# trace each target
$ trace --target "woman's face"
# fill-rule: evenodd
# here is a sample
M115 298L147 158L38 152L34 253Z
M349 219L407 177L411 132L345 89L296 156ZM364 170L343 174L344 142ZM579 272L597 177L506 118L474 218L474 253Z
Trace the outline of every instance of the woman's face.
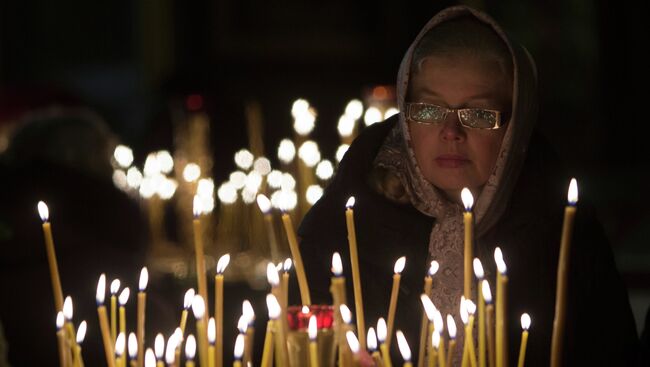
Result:
M409 102L428 103L450 108L478 108L502 111L502 128L494 130L471 129L461 126L457 113L448 113L444 123L429 125L408 121L412 144L418 165L427 180L445 193L452 201L459 201L462 188L467 187L476 194L487 181L493 170L506 128L504 125L509 117L512 97L512 77L504 72L497 61L464 54L449 56L434 56L423 59L418 70L412 74L409 87Z

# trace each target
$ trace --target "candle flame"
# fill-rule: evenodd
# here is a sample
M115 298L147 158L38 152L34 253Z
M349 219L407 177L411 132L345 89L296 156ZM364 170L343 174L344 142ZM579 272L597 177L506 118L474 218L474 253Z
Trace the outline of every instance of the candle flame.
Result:
M205 313L205 304L204 300L202 296L198 294L194 296L192 303L192 308L195 318L195 319L199 320L203 318Z
M140 274L139 283L139 288L140 292L144 292L147 286L149 277L147 268L145 267L143 267Z
M354 354L358 353L360 348L358 339L354 332L350 330L349 329L346 333L346 338L351 351Z
M180 327L177 327L174 332L173 334L175 338L175 339L178 343L180 346L180 344L183 340L183 332Z
M185 347L185 350L186 358L190 360L193 360L195 356L196 350L196 341L194 335L190 334L191 335L188 335Z
M38 208L39 215L43 222L48 222L49 220L49 209L47 205L43 201L39 201L37 205L37 210Z
M152 349L150 348L146 349L144 365L146 367L155 367L156 365L156 358L154 353Z
M78 328L76 336L76 341L78 344L82 344L85 338L87 330L87 323L85 320L81 322Z
M113 155L114 159L118 163L120 167L126 168L130 166L134 158L132 150L128 147L120 144L115 147Z
M225 254L219 258L217 265L217 269L216 270L218 274L223 274L223 273L227 267L230 261L230 256L229 254Z
M119 279L115 279L111 282L110 287L110 294L113 296L117 294L119 290L121 284Z
M434 330L432 334L432 339L431 337L432 342L432 346L437 350L439 348L441 336L440 333L436 330Z
M319 162L316 168L316 174L318 178L325 181L330 179L333 176L334 172L334 165L328 160L321 160L323 161Z
M309 314L310 310L309 306L305 305L303 305L301 311L302 313L306 315Z
M477 279L482 280L484 277L484 270L481 262L478 258L474 258L473 263L473 267L474 273Z
M129 287L125 287L120 294L118 298L118 299L120 306L125 306L130 296L130 291Z
M271 262L270 261L267 265L267 280L269 284L273 287L277 287L279 284L279 278L278 271L275 265Z
M476 310L476 305L472 300L468 299L465 301L467 311L470 316L475 314Z
M339 118L339 119L337 127L338 132L341 137L350 137L352 134L354 130L356 121L352 117L345 114Z
M201 198L197 195L195 195L193 199L193 214L195 218L198 218L202 212L202 207L201 202L202 204Z
M474 199L472 194L468 188L463 188L461 192L461 198L466 211L471 211L474 203Z
M215 320L212 316L209 320L208 325L207 335L209 343L211 344L215 344L216 338L216 324Z
M309 338L311 341L315 341L317 336L317 323L316 316L312 315L309 320L308 329L308 334Z
M267 196L263 194L258 194L256 199L258 206L262 213L267 214L268 214L271 208L271 203Z
M505 274L507 270L506 264L503 258L502 250L498 247L495 248L494 257L498 270L501 274Z
M287 164L291 163L295 157L296 150L293 142L289 139L283 139L280 143L278 147L278 151L277 152L278 158L282 163Z
M62 311L58 311L60 312L57 312L56 322L56 326L59 330L63 327L65 319Z
M240 333L246 333L247 327L248 329L249 320L246 316L242 314L239 319L237 325L238 331L239 329Z
M352 99L354 100L349 101L345 108L345 114L351 117L352 119L357 120L363 115L363 104L360 100L356 99Z
M448 334L451 339L455 339L457 334L457 327L454 319L449 313L447 316L447 324Z
M368 330L367 337L367 346L370 351L373 352L377 349L377 342L378 344L376 333L374 328L370 327Z
M166 348L165 353L165 360L167 364L172 365L175 361L175 352L178 345L178 337L176 333L173 333L168 339ZM130 357L133 358L135 357Z
M428 275L431 277L435 275L438 272L439 268L439 264L436 260L432 260L434 261L431 261L430 266L428 271Z
M405 362L409 362L411 359L411 351L407 341L402 331L398 330L396 333L398 345L401 354Z
M136 358L137 356L138 347L137 338L135 334L136 333L131 332L129 335L128 340L128 352L129 356L132 360Z
M468 321L468 317L469 317L467 309L466 300L464 296L461 297L460 308L460 316L463 323L463 324L467 325Z
M487 280L483 280L482 283L482 289L483 297L486 303L488 304L492 303L492 296L489 284Z
M341 144L337 149L336 153L335 154L337 162L341 162L350 146L347 144Z
M281 312L281 308L275 296L271 294L267 294L266 299L267 306L268 310L269 318L274 320L279 318Z
M279 274L280 271L282 271L283 267L283 262L279 262L279 263L275 265L275 267Z
M184 301L183 306L185 310L189 309L191 307L193 299L195 295L195 290L192 288L191 288L187 290L184 296Z
M96 301L98 305L100 305L104 303L105 295L106 282L106 278L105 274L101 274L99 278L98 283L96 294Z
M339 253L335 252L332 257L332 265L331 270L334 275L338 277L342 275L343 267L341 257Z
M164 346L165 342L164 337L161 333L158 333L155 338L154 347L155 355L158 360L162 360L164 352Z
M568 200L569 204L573 206L577 203L578 199L578 189L577 182L575 178L572 178L570 182L568 193Z
M247 300L242 301L242 314L247 317L248 323L252 325L252 324L255 319L255 313L251 303Z
M63 308L63 312L65 319L69 321L72 320L73 316L73 305L72 300L70 296L67 296L64 301Z
M342 319L346 324L350 324L352 320L352 315L350 310L348 306L344 304L341 304L340 307L340 312Z
M283 269L285 272L289 272L291 269L293 265L293 262L291 258L286 258L283 265Z
M434 325L434 329L437 330L442 333L444 329L444 322L443 317L440 311L436 309L434 313L433 321Z
M529 314L527 313L523 313L521 316L521 326L523 330L529 330L529 328L531 324L531 318Z
M407 259L403 256L396 260L394 267L394 273L397 274L401 274L401 273L404 269L406 260Z
M348 200L346 204L346 208L348 209L352 209L354 207L355 203L355 197L353 196L351 196Z
M385 321L383 318L379 318L377 322L377 337L380 343L384 343L385 340L387 335L387 326Z
M421 294L420 298L426 314L429 321L433 322L434 314L436 310L435 306L429 297L425 294Z
M237 360L241 360L241 359L243 355L245 343L245 339L244 334L238 334L235 344L234 349L234 359Z
M119 333L115 343L115 354L119 357L120 357L124 354L125 348L125 337L124 333Z

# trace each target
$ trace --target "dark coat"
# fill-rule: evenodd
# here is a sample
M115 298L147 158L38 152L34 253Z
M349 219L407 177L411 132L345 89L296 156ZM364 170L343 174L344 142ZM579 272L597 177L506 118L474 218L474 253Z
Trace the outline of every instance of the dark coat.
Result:
M355 140L340 165L339 170L323 196L309 212L300 226L301 248L314 302L330 303L329 284L332 252L338 251L343 257L350 307L354 312L351 275L344 210L347 199L352 195L356 197L355 213L366 327L374 326L378 317L386 317L391 290L393 265L398 256L406 256L407 264L402 277L394 330L403 329L416 358L419 339L419 328L422 309L419 296L422 292L424 275L428 268L428 241L435 219L423 214L410 205L397 204L374 192L366 182L376 155L389 131L398 120L394 117L369 127ZM557 263L563 215L569 178L563 171L558 159L540 135L533 134L524 166L505 213L500 220L487 234L476 239L476 255L481 259L489 277L493 295L495 267L492 254L496 246L502 247L509 274L508 317L510 366L516 365L521 335L520 316L525 311L532 316L526 366L548 366L554 313ZM571 252L567 322L564 352L567 366L586 365L597 366L629 365L636 355L638 340L626 290L616 269L611 249L602 228L587 200L581 197L577 212ZM391 352L394 360L399 353L394 342Z

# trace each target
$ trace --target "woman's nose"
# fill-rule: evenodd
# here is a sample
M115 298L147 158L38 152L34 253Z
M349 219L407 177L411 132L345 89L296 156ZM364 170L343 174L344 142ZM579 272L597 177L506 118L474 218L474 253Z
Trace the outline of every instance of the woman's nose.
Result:
M440 133L443 140L450 141L455 141L460 142L464 141L466 137L466 133L458 118L458 114L455 112L450 112L443 123L442 128Z

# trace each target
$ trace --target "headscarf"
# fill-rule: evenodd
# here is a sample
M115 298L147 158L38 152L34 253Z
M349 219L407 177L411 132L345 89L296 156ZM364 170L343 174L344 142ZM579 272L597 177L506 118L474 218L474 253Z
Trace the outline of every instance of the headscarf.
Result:
M475 218L475 232L478 239L498 222L507 205L522 167L526 151L537 116L537 79L534 61L523 47L511 41L505 33L491 17L477 10L464 6L456 6L445 9L437 14L424 26L407 51L400 66L397 83L397 100L400 112L399 122L387 137L376 158L375 165L386 169L398 177L407 192L412 205L421 212L436 219L430 234L429 247L429 257L440 262L440 269L436 276L436 286L432 295L435 306L444 314L457 315L461 296L463 292L463 226L461 205L450 201L432 184L426 180L417 164L405 115L405 106L413 54L423 36L431 29L444 22L458 17L471 16L490 27L504 42L512 55L513 71L513 85L512 112L493 171L476 199L473 210Z

